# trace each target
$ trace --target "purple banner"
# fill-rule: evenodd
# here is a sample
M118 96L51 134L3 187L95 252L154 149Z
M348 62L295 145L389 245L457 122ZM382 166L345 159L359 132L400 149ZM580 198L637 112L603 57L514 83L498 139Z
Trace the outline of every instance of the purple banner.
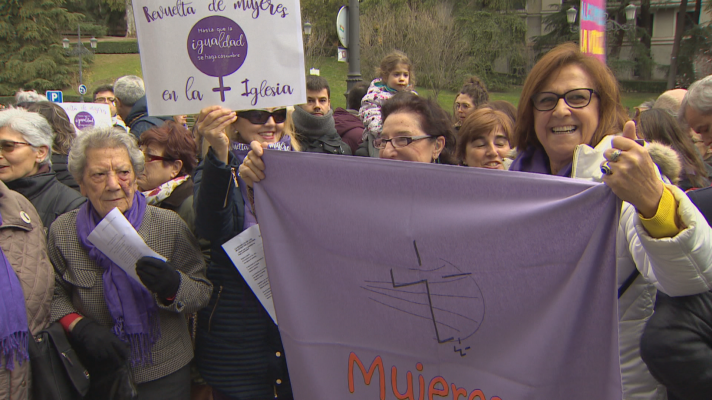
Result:
M580 23L580 41L581 51L586 54L593 56L606 63L606 0L581 0Z
M264 157L268 178L256 187L256 204L273 296L296 400L371 399L553 400L622 398L619 362L615 251L619 202L606 185L542 175L418 163L274 151L267 151Z

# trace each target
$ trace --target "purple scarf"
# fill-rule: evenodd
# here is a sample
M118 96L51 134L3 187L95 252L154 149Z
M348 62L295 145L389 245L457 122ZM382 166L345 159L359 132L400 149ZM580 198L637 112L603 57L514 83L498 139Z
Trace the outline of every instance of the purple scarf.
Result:
M510 166L509 170L516 171L530 172L551 175L550 162L548 156L542 147L538 146L530 146L523 152L517 155L517 156ZM570 164L565 168L561 169L557 174L558 176L571 177L572 171L572 164Z
M28 351L28 345L29 333L24 294L18 277L4 253L0 247L0 286L5 294L1 297L0 306L0 365L4 361L6 370L14 370L15 356L20 366L24 360L29 360ZM0 214L0 225L2 225L2 218Z
M89 257L104 269L103 277L104 297L114 323L113 333L123 341L130 344L132 353L131 358L132 366L152 364L151 349L160 336L160 330L158 309L152 294L140 283L128 276L125 271L117 265L91 243L87 238L101 220L89 200L79 209L76 220L77 231L80 243L88 250ZM133 205L123 214L133 227L138 231L142 223L146 208L146 198L138 191L134 194Z

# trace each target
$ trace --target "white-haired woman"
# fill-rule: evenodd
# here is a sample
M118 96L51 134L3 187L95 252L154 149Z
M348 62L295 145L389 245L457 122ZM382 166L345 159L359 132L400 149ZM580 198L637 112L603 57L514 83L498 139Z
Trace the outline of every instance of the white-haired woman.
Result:
M58 181L55 173L51 169L51 150L54 139L54 133L46 119L40 115L21 108L12 108L0 111L0 179L11 189L20 193L31 201L40 216L44 227L48 228L53 221L61 214L75 209L82 205L86 200L83 196Z
M59 320L69 335L79 356L92 374L92 378L112 374L128 360L141 398L151 399L188 400L190 395L190 374L188 363L194 357L185 315L196 312L207 304L213 286L205 277L205 263L197 241L178 214L149 205L143 195L137 191L137 175L144 170L145 158L134 138L118 128L103 128L84 132L74 143L69 155L69 169L88 200L81 208L59 217L51 227L48 241L49 255L56 272L56 287L51 309L51 320ZM116 208L120 211L148 246L167 260L150 257L139 258L135 270L141 282L132 278L88 240L88 236L107 214ZM102 393L93 393L92 398L102 398Z

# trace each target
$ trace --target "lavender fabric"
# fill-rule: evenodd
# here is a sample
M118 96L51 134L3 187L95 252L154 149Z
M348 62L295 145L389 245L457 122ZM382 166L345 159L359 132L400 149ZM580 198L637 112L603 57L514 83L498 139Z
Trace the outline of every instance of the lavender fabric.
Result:
M549 159L544 149L538 146L531 146L519 154L512 163L509 169L511 171L515 171L530 172L544 174L551 174ZM571 177L572 171L572 164L570 164L565 168L564 168L557 173L558 176Z
M87 249L89 257L104 269L103 280L105 300L114 323L113 331L121 340L130 344L131 348L131 361L133 366L151 364L151 352L152 347L160 337L160 332L158 308L152 295L143 285L127 275L125 271L118 266L88 240L88 236L102 219L95 211L89 200L78 211L76 222L78 236L81 244ZM147 205L145 197L138 190L134 195L132 206L123 213L126 218L138 232L141 225Z
M622 399L619 359L615 243L620 202L606 185L546 175L386 160L337 158L326 155L266 151L263 159L268 169L267 178L255 186L256 203L273 297L295 398L310 399L480 398L490 400L551 399Z
M28 347L29 331L25 305L25 300L22 287L16 274L9 261L0 247L0 286L5 294L0 302L0 353L0 363L4 362L6 370L13 370L15 359L21 364L28 359ZM0 214L0 226L4 222Z
M258 223L257 222L251 203L248 201L247 190L247 186L240 176L238 174L238 181L241 193L245 203L246 209L244 223L244 230ZM252 148L247 144L232 141L230 147L231 151L238 160L240 165L243 162L248 153ZM283 134L281 139L277 142L268 145L267 148L276 150L287 151L292 151L291 138L289 135Z

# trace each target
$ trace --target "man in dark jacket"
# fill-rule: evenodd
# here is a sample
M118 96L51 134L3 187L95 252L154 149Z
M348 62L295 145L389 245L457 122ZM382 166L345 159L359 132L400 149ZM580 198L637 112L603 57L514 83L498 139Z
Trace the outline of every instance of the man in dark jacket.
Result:
M352 155L352 150L341 138L335 128L333 113L330 108L330 89L327 81L322 77L310 75L307 79L307 103L296 107L292 115L295 131L302 151L333 154Z
M125 123L128 128L130 133L138 139L143 132L153 127L162 125L163 120L157 117L148 116L147 104L144 83L140 77L133 75L129 75L118 78L113 87L117 113Z
M668 400L708 400L712 393L712 291L692 296L670 297L659 291L658 292L654 314L649 321L641 338L641 356L653 376L668 388ZM712 226L712 187L688 192L688 195L705 217L708 223ZM700 268L709 268L709 265L701 265Z
M362 82L358 82L348 93L347 102L347 109L337 108L334 111L334 115L335 127L342 140L350 146L354 155L358 147L362 142L364 126L358 115L359 110L363 96L367 93L368 85Z

